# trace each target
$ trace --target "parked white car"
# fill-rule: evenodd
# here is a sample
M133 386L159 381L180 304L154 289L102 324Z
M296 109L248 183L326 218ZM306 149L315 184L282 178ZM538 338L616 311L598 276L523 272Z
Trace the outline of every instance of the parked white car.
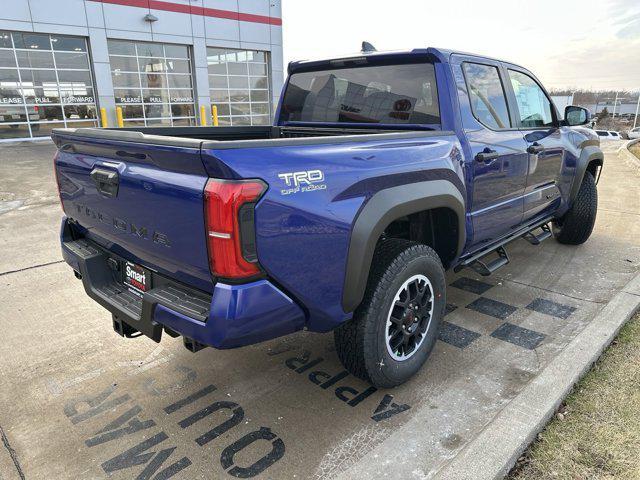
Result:
M599 130L595 130L596 134L599 136L601 141L620 140L621 140L621 136L620 136L619 132L615 131Z
M638 127L631 129L627 134L629 139L639 139L640 137L640 127Z

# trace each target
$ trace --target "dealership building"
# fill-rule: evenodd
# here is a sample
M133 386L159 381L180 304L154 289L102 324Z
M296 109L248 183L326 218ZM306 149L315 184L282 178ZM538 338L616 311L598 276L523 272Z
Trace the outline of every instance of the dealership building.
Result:
M53 128L101 126L101 108L105 113L108 126L117 126L117 111L121 112L123 126L175 126L212 124L214 109L220 125L263 125L270 124L283 82L281 0L12 0L2 2L0 13L0 141L48 137Z

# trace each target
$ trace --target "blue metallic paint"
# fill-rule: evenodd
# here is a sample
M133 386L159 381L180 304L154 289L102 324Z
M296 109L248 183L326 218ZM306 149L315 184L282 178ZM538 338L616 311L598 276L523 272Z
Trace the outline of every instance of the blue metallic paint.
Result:
M61 151L55 161L60 175L76 186L61 194L68 215L73 216L78 203L160 230L173 241L169 248L114 229L95 218L81 216L82 232L113 252L213 295L209 320L205 325L158 305L154 320L199 342L221 348L237 347L290 333L305 327L313 331L329 331L351 317L341 306L351 230L362 207L377 192L425 175L453 182L467 200L465 256L519 224L524 217L556 212L561 215L568 207L568 196L581 146L590 140L587 133L565 127L527 132L514 128L499 132L488 130L473 117L460 64L465 58L501 66L504 76L505 63L431 48L393 54L396 58L416 55L434 58L442 129L455 133L416 139L369 140L335 143L328 136L325 143L202 150L144 145L124 147L148 156L148 163L119 162L115 143L97 139L87 142L98 148L98 156ZM270 186L254 210L259 263L270 279L243 285L216 284L210 279L205 240L202 191L208 176L227 178L260 178ZM325 189L283 195L286 186L277 174L322 169ZM98 195L88 175L94 165L117 169L121 176L121 192L113 202ZM487 146L496 149L501 157L489 164L477 164L473 156ZM546 154L532 161L525 148L532 140L548 144ZM544 182L553 182L561 196L548 202L541 192L547 192ZM289 73L309 65L291 63Z
M295 332L304 326L304 314L301 308L269 282L264 280L242 285L230 285L217 283L214 289L209 318L204 324L161 305L156 306L154 314L155 321L203 344L222 349L237 347L260 342Z
M328 331L352 315L343 311L341 305L344 283L344 275L351 229L359 209L376 191L396 185L393 175L423 170L436 172L434 179L447 178L451 171L457 176L459 185L463 185L461 164L451 159L451 149L461 147L456 137L452 135L447 137L425 137L420 143L414 139L356 142L345 144L307 145L265 148L212 150L202 152L205 166L217 160L231 167L235 176L246 178L257 176L271 186L255 208L258 257L261 265L271 278L276 279L286 292L306 307L309 313L308 328L313 331ZM279 173L311 170L320 168L324 173L325 190L282 195L281 191L287 185L278 177ZM366 187L343 196L357 182Z
M203 209L203 190L208 177L203 174L166 171L151 163L138 163L121 161L112 147L113 154L106 156L109 149L102 149L105 155L97 156L59 150L55 160L59 178L65 179L63 185L73 185L73 189L61 188L61 196L66 214L78 221L80 231L90 239L121 256L209 293L213 289L206 248ZM119 192L116 198L106 198L99 194L89 174L94 167L118 171L120 178ZM197 163L202 171L199 150L170 148L175 168L182 163ZM170 247L154 242L151 237L153 230L168 236ZM148 227L147 238L142 238L131 231L131 223L137 228ZM95 144L107 146L108 142L96 140ZM118 225L126 229L114 227L114 219L118 219ZM155 149L150 155L161 156Z
M461 55L453 55L451 59L451 67L456 82L464 134L468 141L464 143L468 150L466 173L468 215L473 226L473 233L468 237L467 250L472 251L477 250L504 234L505 230L518 225L522 221L523 205L523 195L526 183L528 163L526 144L520 131L514 128L497 131L487 127L477 120L472 111L462 64L466 62L478 63L495 67L500 70L500 63L490 59ZM496 151L500 156L496 159L485 163L476 161L475 156L486 148Z

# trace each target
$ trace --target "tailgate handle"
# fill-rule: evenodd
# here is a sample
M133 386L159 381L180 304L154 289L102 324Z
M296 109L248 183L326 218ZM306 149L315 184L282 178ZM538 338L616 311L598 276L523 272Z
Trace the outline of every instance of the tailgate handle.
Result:
M128 158L134 158L140 160L142 160L146 159L147 155L142 153L131 153L126 151L120 150L116 152L117 156Z
M110 198L114 198L118 195L119 181L119 175L117 171L103 169L96 167L91 171L90 175L95 184L98 191L103 195Z

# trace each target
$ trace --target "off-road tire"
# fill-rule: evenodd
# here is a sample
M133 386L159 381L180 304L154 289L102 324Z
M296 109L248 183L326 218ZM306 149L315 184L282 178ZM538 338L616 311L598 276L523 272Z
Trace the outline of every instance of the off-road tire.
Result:
M437 339L439 325L444 313L446 301L445 289L446 285L443 266L436 252L426 245L400 239L384 239L379 242L375 252L363 301L356 310L352 319L334 330L334 339L338 356L344 366L351 374L370 383L375 387L384 388L396 386L405 382L419 370L430 354ZM422 342L411 357L401 361L395 360L388 351L385 336L389 311L396 294L405 282L415 275L424 275L430 281L433 292L433 312Z
M597 211L597 191L594 177L588 170L584 175L580 188L572 206L563 217L552 222L552 232L557 241L564 244L579 245L583 243L590 237L595 223Z

